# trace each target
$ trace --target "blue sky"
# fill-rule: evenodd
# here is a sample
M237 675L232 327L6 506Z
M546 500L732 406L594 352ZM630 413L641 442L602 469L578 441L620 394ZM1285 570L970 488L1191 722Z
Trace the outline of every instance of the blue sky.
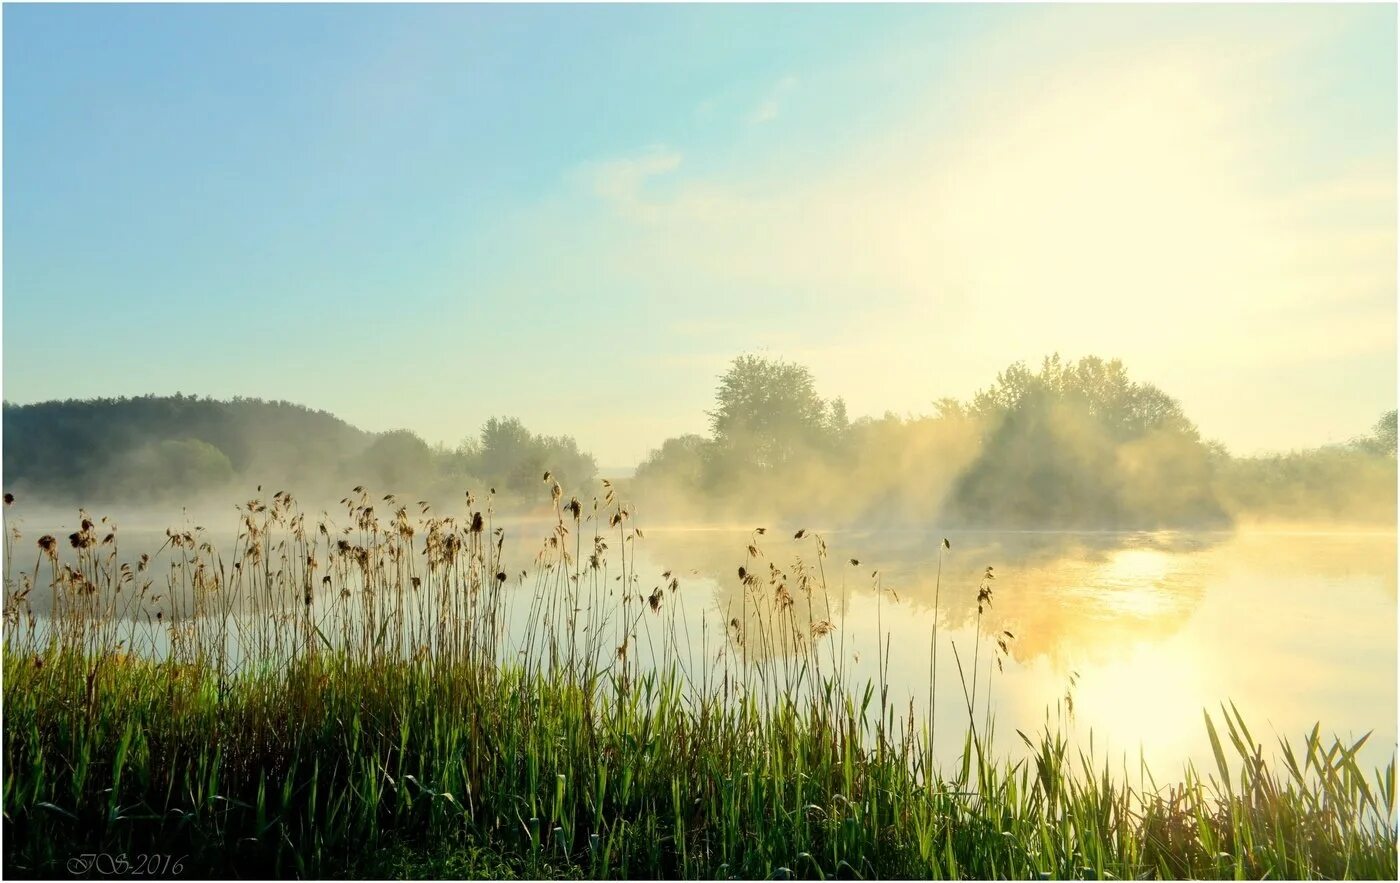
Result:
M1356 435L1395 403L1395 12L1393 7L677 7L8 5L4 9L4 397L11 401L157 392L280 397L327 409L369 429L407 428L453 444L493 414L516 414L538 431L574 434L606 464L629 465L667 436L701 429L716 377L736 353L758 350L808 363L826 394L845 396L854 415L926 411L936 397L969 395L1008 363L1054 352L1121 356L1133 372L1178 396L1206 434L1242 451L1309 445Z

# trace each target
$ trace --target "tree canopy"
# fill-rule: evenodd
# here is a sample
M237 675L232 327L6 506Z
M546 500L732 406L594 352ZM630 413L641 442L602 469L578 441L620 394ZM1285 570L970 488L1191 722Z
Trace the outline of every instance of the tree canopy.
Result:
M325 412L288 403L239 398L227 401L180 395L4 405L4 472L8 490L63 503L144 503L159 499L180 501L236 483L294 489L301 495L340 496L349 485L362 484L390 491L451 498L469 489L481 492L493 487L525 504L548 500L548 489L540 486L541 473L548 469L577 486L595 478L595 461L571 438L534 435L515 418L490 418L477 439L456 450L435 449L408 429L369 434Z
M1213 465L1208 448L1174 399L1153 385L1132 381L1121 362L1089 357L1070 363L1055 355L1046 358L1037 372L1018 362L998 375L996 383L974 395L969 411L985 423L982 452L958 480L948 509L965 522L1007 525L1075 525L1152 527L1166 524L1217 523L1226 519L1213 488Z
M1310 506L1320 513L1347 511L1394 518L1395 412L1388 412L1367 436L1342 449L1302 452L1279 461L1231 458L1221 446L1204 440L1177 400L1153 384L1133 379L1121 361L1092 357L1070 360L1051 354L1035 368L1015 362L967 400L945 397L934 400L932 414L847 419L843 402L821 397L810 370L784 361L749 355L735 359L717 385L709 436L690 435L667 440L644 460L636 474L637 493L654 508L669 509L678 500L689 518L699 509L721 518L767 512L780 516L837 518L847 523L920 522L1031 528L1143 528L1221 525L1238 514L1299 516Z
M815 451L829 450L847 427L845 403L839 399L828 401L817 395L813 376L807 368L788 362L755 355L742 355L733 360L728 371L721 378L716 393L714 410L707 412L713 441L721 452L738 456L759 469L780 469L795 459Z
M544 473L548 472L565 487L580 488L596 477L597 465L592 455L580 450L572 437L538 435L527 429L519 419L512 417L492 417L485 422L477 439L466 439L454 454L457 466L463 473L489 479L499 490L525 495L538 491Z

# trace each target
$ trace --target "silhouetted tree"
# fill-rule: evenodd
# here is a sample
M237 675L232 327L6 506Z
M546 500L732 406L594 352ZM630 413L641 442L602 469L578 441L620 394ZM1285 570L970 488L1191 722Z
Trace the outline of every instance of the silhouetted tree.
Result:
M530 497L541 493L543 473L548 472L564 487L575 493L597 476L596 462L591 455L581 451L573 438L565 436L542 436L530 432L519 419L491 417L483 426L478 439L465 441L458 451L466 471L481 478L499 491Z
M425 488L434 479L435 460L431 449L424 440L409 430L401 429L380 433L363 453L350 462L346 480L361 483L367 483L376 488L391 491L400 491Z
M663 482L678 490L698 490L704 481L713 443L709 440L697 434L689 434L665 440L660 448L652 450L639 465L634 478L640 482Z
M746 463L763 470L780 469L797 458L815 451L831 450L848 426L844 401L825 401L816 394L814 380L809 370L799 365L754 355L744 355L735 359L720 381L713 410L708 413L713 439L721 456Z
M1213 457L1176 401L1155 386L1132 381L1120 361L1087 357L1071 364L1057 354L1046 358L1037 372L1018 362L999 374L996 383L975 395L969 410L985 422L987 429L981 454L960 478L950 504L960 520L1001 526L1037 526L1154 527L1159 525L1226 521L1226 515L1212 488Z
M1373 427L1372 436L1366 440L1366 445L1371 450L1380 454L1387 454L1393 457L1397 454L1397 411L1393 409L1384 414Z

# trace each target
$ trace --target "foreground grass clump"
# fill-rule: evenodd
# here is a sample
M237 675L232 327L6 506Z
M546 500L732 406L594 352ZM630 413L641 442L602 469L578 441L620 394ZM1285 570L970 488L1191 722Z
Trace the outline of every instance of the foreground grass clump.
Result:
M92 852L187 855L182 869L196 875L472 874L477 876L844 877L1395 877L1390 778L1369 788L1348 751L1310 740L1301 761L1287 760L1283 776L1272 773L1247 748L1229 789L1188 780L1156 797L1132 790L1046 736L1020 764L980 763L974 743L950 779L923 782L920 739L861 748L866 711L843 701L763 709L749 702L690 704L679 680L645 677L622 694L615 684L562 683L507 670L408 661L370 666L333 656L302 660L284 670L240 675L221 690L213 673L176 664L58 654L36 657L5 655L5 869L13 875L63 875L69 857Z
M805 530L792 537L812 552L788 568L759 567L761 528L744 556L741 605L713 632L692 635L677 614L686 596L671 572L647 595L629 551L642 536L611 492L589 513L553 485L556 517L530 575L503 564L504 532L492 526L490 505L463 518L411 517L388 496L390 518L382 522L364 492L346 500L347 527L326 516L313 529L286 494L246 504L230 562L196 529L169 532L159 552L121 563L114 530L85 517L64 550L53 536L39 538L34 570L7 574L4 661L4 871L11 876L69 876L82 854L178 857L162 870L191 876L1140 878L1145 877L1396 877L1394 764L1369 776L1357 766L1357 749L1313 734L1266 757L1233 707L1225 712L1224 739L1207 717L1217 768L1204 778L1187 766L1178 784L1160 788L1145 769L1110 771L1048 727L1019 757L992 758L990 687L962 684L968 713L959 762L944 770L934 762L932 721L894 710L886 684L848 684L825 582L825 543ZM952 655L991 678L979 631L970 656ZM977 606L991 601L990 567ZM6 534L8 563L19 534Z

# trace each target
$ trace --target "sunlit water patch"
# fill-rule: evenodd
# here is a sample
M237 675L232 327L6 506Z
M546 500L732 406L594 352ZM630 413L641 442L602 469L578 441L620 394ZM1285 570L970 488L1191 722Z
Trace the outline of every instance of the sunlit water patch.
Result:
M889 697L900 709L926 715L933 627L940 623L935 725L940 733L961 733L970 720L962 681L971 682L977 632L976 597L986 565L994 567L993 595L981 618L979 705L990 691L998 744L1012 746L1047 719L1064 719L1086 746L1092 731L1095 750L1136 763L1140 754L1153 766L1210 762L1202 713L1232 700L1256 727L1256 739L1271 739L1271 731L1295 739L1319 722L1346 738L1373 732L1362 758L1381 765L1393 754L1396 736L1396 549L1394 532L1275 531L1257 529L1228 533L952 533L938 581L938 532L831 533L827 538L847 663L857 680L878 679L877 621L887 636ZM713 575L716 603L733 607L737 591L729 572L746 558L742 534L654 532L647 554ZM992 640L1011 631L1001 671L990 657ZM762 545L765 554L778 559L789 553L785 539ZM952 650L955 645L964 668L960 678ZM980 706L970 719L983 720Z

